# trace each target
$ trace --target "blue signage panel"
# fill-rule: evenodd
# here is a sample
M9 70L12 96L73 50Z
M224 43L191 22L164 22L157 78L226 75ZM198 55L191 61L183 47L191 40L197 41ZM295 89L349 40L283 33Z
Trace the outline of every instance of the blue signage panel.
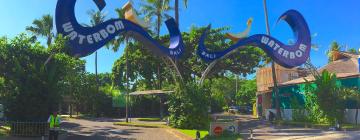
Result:
M289 10L280 17L278 21L283 20L289 24L297 38L295 45L286 45L278 40L270 36L263 34L257 34L240 40L236 43L228 48L222 51L214 52L208 50L204 43L205 39L207 35L207 31L210 29L210 25L206 31L205 31L201 37L199 44L198 51L198 55L204 60L210 62L223 57L227 54L247 46L259 47L266 52L268 56L269 56L277 63L287 68L292 68L304 64L307 60L309 56L311 47L311 38L309 29L307 24L305 20L302 15L298 12L294 10Z
M85 27L79 24L76 19L74 10L75 6L77 0L58 0L55 19L56 19L56 24L57 32L66 36L69 38L69 44L72 55L78 57L83 57L89 55L97 50L115 38L118 34L129 36L141 42L152 51L159 55L163 55L168 56L175 58L179 58L184 51L184 47L182 37L177 25L174 19L170 19L166 21L166 24L170 34L170 47L165 47L161 45L154 39L149 35L147 31L137 24L125 19L112 19L98 25L94 27ZM99 8L100 10L105 7L106 4L104 0L94 0Z

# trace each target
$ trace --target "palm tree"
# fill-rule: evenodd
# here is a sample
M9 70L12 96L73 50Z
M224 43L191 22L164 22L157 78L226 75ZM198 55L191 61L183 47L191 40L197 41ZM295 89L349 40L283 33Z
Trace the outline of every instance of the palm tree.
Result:
M336 57L334 52L336 51L340 51L342 48L342 46L335 41L333 41L330 46L330 48L326 53L328 57L328 62L332 62L334 59L334 57Z
M177 22L179 26L180 21L179 20L179 0L175 0L175 7L174 5L175 9L175 19ZM186 8L187 8L188 4L188 0L183 0L183 2Z
M45 37L47 40L47 44L48 48L49 48L52 42L54 36L53 29L53 18L51 15L47 14L48 15L43 15L41 19L35 19L32 24L34 25L32 26L28 26L27 25L26 30L30 32L34 35L33 38L35 39L38 37ZM44 65L46 65L52 58L55 52L52 52L51 54L45 62Z
M47 43L48 47L51 45L53 37L54 37L53 28L53 17L50 15L48 14L41 17L43 18L40 19L35 19L32 24L34 25L30 26L28 26L27 25L26 30L30 32L35 36L33 37L45 37L47 39Z
M157 34L158 39L160 35L160 30L163 20L167 17L169 17L170 16L165 13L171 10L171 9L169 5L169 1L167 0L146 0L147 4L142 5L141 11L144 13L146 22L150 22L152 21L154 17L156 17L155 24L156 24L156 28L155 30Z
M86 13L90 16L91 20L90 19L91 26L95 26L99 24L104 22L106 17L106 13L105 15L104 13L100 11L91 10ZM97 92L99 89L99 82L97 68L97 50L95 53L95 73L97 85L96 84L97 88Z
M349 53L358 54L358 51L354 48L352 48L348 50Z

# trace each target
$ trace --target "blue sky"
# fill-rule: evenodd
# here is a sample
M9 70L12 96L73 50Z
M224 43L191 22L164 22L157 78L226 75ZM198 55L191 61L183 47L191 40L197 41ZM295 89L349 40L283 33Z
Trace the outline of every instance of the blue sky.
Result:
M311 58L314 64L319 67L327 63L325 52L328 48L331 42L335 40L341 44L348 46L348 49L353 48L359 49L360 45L360 1L356 0L347 0L346 2L338 0L284 0L278 1L272 0L268 0L268 7L270 27L272 36L284 42L294 38L289 26L283 22L276 24L277 18L287 10L292 9L300 11L308 22L312 34L318 34L312 41L320 46L319 51L311 51ZM192 25L201 26L205 26L211 23L213 27L220 27L227 26L231 27L231 32L240 32L246 28L246 22L249 17L254 17L253 27L250 34L266 33L262 0L189 0L188 9L181 5L180 18L180 31L188 31ZM6 36L11 38L21 33L26 32L25 28L30 25L34 19L39 18L45 14L55 15L55 9L57 0L0 0L0 36ZM98 51L98 72L110 72L114 61L119 58L122 54L124 46L117 53L103 48ZM91 9L97 9L92 0L78 0L76 7L76 14L80 23L89 23L89 16L85 13ZM109 18L116 18L115 8L120 8L127 1L123 0L104 0L108 3L104 10L107 14ZM86 70L90 72L94 72L94 54L84 58L87 62L86 66ZM167 33L166 28L162 26L162 35ZM135 2L139 8L138 1ZM173 15L173 11L168 14Z

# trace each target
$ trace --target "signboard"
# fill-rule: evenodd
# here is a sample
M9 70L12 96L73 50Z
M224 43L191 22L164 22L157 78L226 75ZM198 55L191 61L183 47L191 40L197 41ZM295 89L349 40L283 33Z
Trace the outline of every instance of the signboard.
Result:
M211 62L215 60L220 59L230 53L239 49L250 46L258 47L265 51L274 61L282 66L287 68L291 68L302 65L308 60L310 52L311 46L311 38L309 29L307 24L305 20L302 15L298 12L294 10L289 10L280 17L278 21L283 20L289 24L295 35L297 37L295 45L286 45L275 38L264 34L257 34L240 40L233 45L226 49L222 51L214 52L209 51L205 45L205 39L210 28L210 25L201 37L199 44L198 50L198 54L202 59L206 61Z
M216 135L218 136L219 135L223 134L225 130L226 131L234 134L237 134L238 132L238 126L237 122L211 122L210 125L210 131L209 131L211 136Z
M76 19L74 10L75 6L77 0L58 0L56 8L56 17L55 15L57 32L69 38L69 42L70 50L72 55L78 57L83 57L89 55L105 45L119 35L125 35L132 38L137 40L142 43L151 51L159 55L169 56L173 58L178 58L182 55L184 51L184 47L182 38L178 26L173 18L169 19L165 22L169 31L170 37L170 46L168 47L161 46L158 42L149 35L147 31L137 24L125 19L111 19L100 24L94 27L85 27L78 23ZM94 0L100 10L104 8L106 4L104 0Z

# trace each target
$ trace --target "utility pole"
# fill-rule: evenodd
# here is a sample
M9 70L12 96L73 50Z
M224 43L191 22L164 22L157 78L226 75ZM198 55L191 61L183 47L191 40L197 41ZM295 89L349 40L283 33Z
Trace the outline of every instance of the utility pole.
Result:
M272 77L274 85L273 87L273 91L275 95L275 99L276 113L276 119L279 120L281 119L281 114L279 100L279 96L277 84L276 70L275 65L276 64L273 60L272 62L272 66L271 64L272 70ZM271 34L269 28L268 16L266 0L263 0L263 4L264 8L265 18L267 34L268 35L270 36Z
M128 115L129 117L128 113L129 115L128 108L129 108L128 105L129 99L128 101L129 91L129 68L128 64L129 66L128 61L128 46L129 48L128 44L128 40L126 37L126 45L127 45L125 49L126 61L126 93L125 97L126 105L126 121L128 124Z
M237 94L238 90L238 76L239 75L235 74L236 78L236 93L234 94Z

